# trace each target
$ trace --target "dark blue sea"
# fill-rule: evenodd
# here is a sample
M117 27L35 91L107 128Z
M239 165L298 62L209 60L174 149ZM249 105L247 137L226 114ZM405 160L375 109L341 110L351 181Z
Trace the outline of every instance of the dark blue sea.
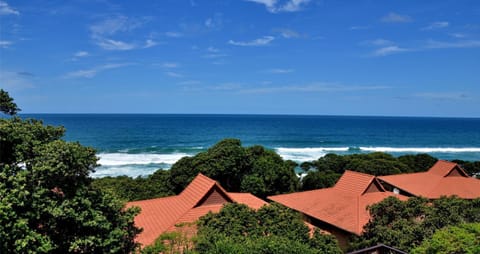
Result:
M160 168L166 169L184 156L190 156L207 149L214 144L224 138L239 138L246 147L257 144L274 150L284 158L300 162L314 160L328 153L347 154L381 151L397 156L405 154L426 153L445 159L480 160L480 118L430 118L406 117L317 116L249 115L198 115L100 114L24 114L20 117L41 119L47 124L66 127L66 140L79 142L97 149L101 165L93 176L122 175L136 176L149 174Z

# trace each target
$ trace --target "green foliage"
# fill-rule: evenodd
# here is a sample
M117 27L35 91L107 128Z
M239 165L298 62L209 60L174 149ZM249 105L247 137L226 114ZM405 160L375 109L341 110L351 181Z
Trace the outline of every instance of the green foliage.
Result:
M456 253L475 254L480 253L480 223L471 223L469 224L462 224L458 226L449 226L436 231L433 235L432 238L425 241L419 246L411 251L414 254L430 254L428 253L437 254L445 254Z
M291 162L285 161L277 154L260 146L246 147L242 147L240 141L236 139L225 139L216 144L205 152L202 152L192 157L184 157L172 166L170 171L172 187L175 193L181 192L192 179L200 172L220 182L223 187L229 191L238 192L250 192L255 195L264 198L269 195L291 192L297 190L298 183L298 179L294 172L295 164Z
M443 197L432 202L422 198L411 198L407 201L401 201L394 197L389 197L381 202L370 207L371 220L364 228L364 232L362 236L355 239L352 244L352 249L357 249L371 246L381 243L395 247L405 251L409 251L422 243L425 239L429 239L437 230L447 226L456 225L467 223L480 222L480 199L470 200L466 200L455 197Z
M218 214L209 213L199 220L198 242L195 249L201 253L341 253L336 239L331 236L322 234L316 230L313 237L310 237L309 229L303 222L299 214L285 207L275 203L268 206L265 206L256 211L241 204L226 204Z
M93 186L102 190L113 194L122 200L129 201L142 200L173 195L172 188L170 184L170 172L166 170L160 169L153 173L153 174L146 177L142 177L132 178L127 176L109 177L98 178L93 180Z
M10 97L8 93L2 89L0 89L0 112L2 112L5 114L11 115L15 115L20 111L21 111L14 102L13 98Z
M428 170L438 159L426 154L408 155L401 156L397 158L389 154L377 152L374 153L364 154L338 155L334 154L328 154L315 161L302 163L301 168L307 171L307 175L302 179L301 190L307 190L331 187L335 184L346 169L374 175L387 175L403 173L419 172Z
M0 119L0 253L128 253L135 249L134 237L140 232L134 225L133 220L139 209L124 209L123 203L93 187L89 175L95 168L97 159L94 150L76 143L70 143L60 140L65 129L43 125L39 120L22 120L16 117L8 119Z
M162 234L157 238L153 244L146 247L140 250L140 254L156 254L161 253L168 254L181 253L185 254L192 253L196 253L193 249L194 245L194 241L185 234L184 233L175 231L176 232L167 232Z

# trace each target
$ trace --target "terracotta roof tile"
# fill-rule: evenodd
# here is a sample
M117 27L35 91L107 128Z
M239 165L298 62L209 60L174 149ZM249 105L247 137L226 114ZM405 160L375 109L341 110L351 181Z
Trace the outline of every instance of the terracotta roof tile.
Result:
M448 196L455 195L462 198L471 199L480 197L480 180L466 176L465 172L455 163L443 161L438 161L428 172L393 175L377 177L381 180L399 189L416 196L422 196L427 198L434 199L444 196ZM451 175L453 170L458 170L459 175Z
M362 233L363 227L368 221L370 216L366 206L379 202L385 198L391 196L395 196L403 200L407 199L407 197L389 192L385 192L381 186L376 191L366 192L369 188L371 184L375 184L377 180L374 176L350 171L346 171L342 176L334 187L302 192L272 196L268 198L307 215L344 230L358 235Z
M258 209L265 205L269 204L268 203L264 201L249 193L236 193L228 192L229 196L235 201L233 202L245 204L250 207L254 209Z
M194 222L209 212L218 212L225 202L234 202L243 203L255 209L257 209L267 203L262 200L248 193L228 193L215 181L201 174L199 174L179 195L175 196L139 201L136 201L127 203L127 207L137 206L141 208L141 213L135 217L135 224L143 229L143 233L139 234L136 240L144 246L153 243L156 238L162 233L175 230L182 230L191 233L196 231L196 227L192 225L182 229L177 227L180 224ZM226 199L220 199L221 202L205 205L203 201L215 192L215 194L219 192L221 197L225 197ZM219 198L217 194L215 201Z

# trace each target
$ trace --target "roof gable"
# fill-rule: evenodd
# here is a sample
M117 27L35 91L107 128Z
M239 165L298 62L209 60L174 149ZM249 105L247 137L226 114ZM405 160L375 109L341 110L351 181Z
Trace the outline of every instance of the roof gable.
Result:
M333 188L339 191L343 191L349 194L358 196L363 194L370 190L371 191L384 191L382 186L381 186L373 175L366 174L348 170L347 169L337 182Z
M379 202L385 198L390 196L394 196L405 201L407 197L386 191L375 176L351 171L345 171L345 172L334 187L294 193L267 197L271 200L277 202L302 213L310 217L351 233L359 235L363 231L363 227L368 221L370 217L367 207L372 204Z
M255 210L268 203L248 193L228 193L215 181L199 173L192 181L179 195L154 199L130 202L126 206L128 207L137 206L141 208L141 212L135 218L135 225L143 228L143 232L138 235L136 241L144 245L149 245L161 234L168 231L177 230L177 223L193 222L209 212L217 212L222 208L223 204L230 202L244 203Z
M444 177L453 176L459 176L468 177L468 176L465 171L461 168L459 166L457 163L455 163L443 160L439 160L427 171L428 173L433 174Z

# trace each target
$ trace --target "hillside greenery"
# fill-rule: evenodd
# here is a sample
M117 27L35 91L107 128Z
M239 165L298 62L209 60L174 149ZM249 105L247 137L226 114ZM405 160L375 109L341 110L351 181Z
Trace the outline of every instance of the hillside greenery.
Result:
M124 209L124 204L113 196L93 187L89 175L95 170L97 159L94 149L83 146L75 142L67 142L61 139L65 130L61 127L45 126L42 122L33 119L23 120L14 116L7 118L0 118L0 253L129 253L137 247L133 239L140 231L133 223L134 216L138 213L138 209ZM0 111L13 116L19 109L7 93L0 90Z

